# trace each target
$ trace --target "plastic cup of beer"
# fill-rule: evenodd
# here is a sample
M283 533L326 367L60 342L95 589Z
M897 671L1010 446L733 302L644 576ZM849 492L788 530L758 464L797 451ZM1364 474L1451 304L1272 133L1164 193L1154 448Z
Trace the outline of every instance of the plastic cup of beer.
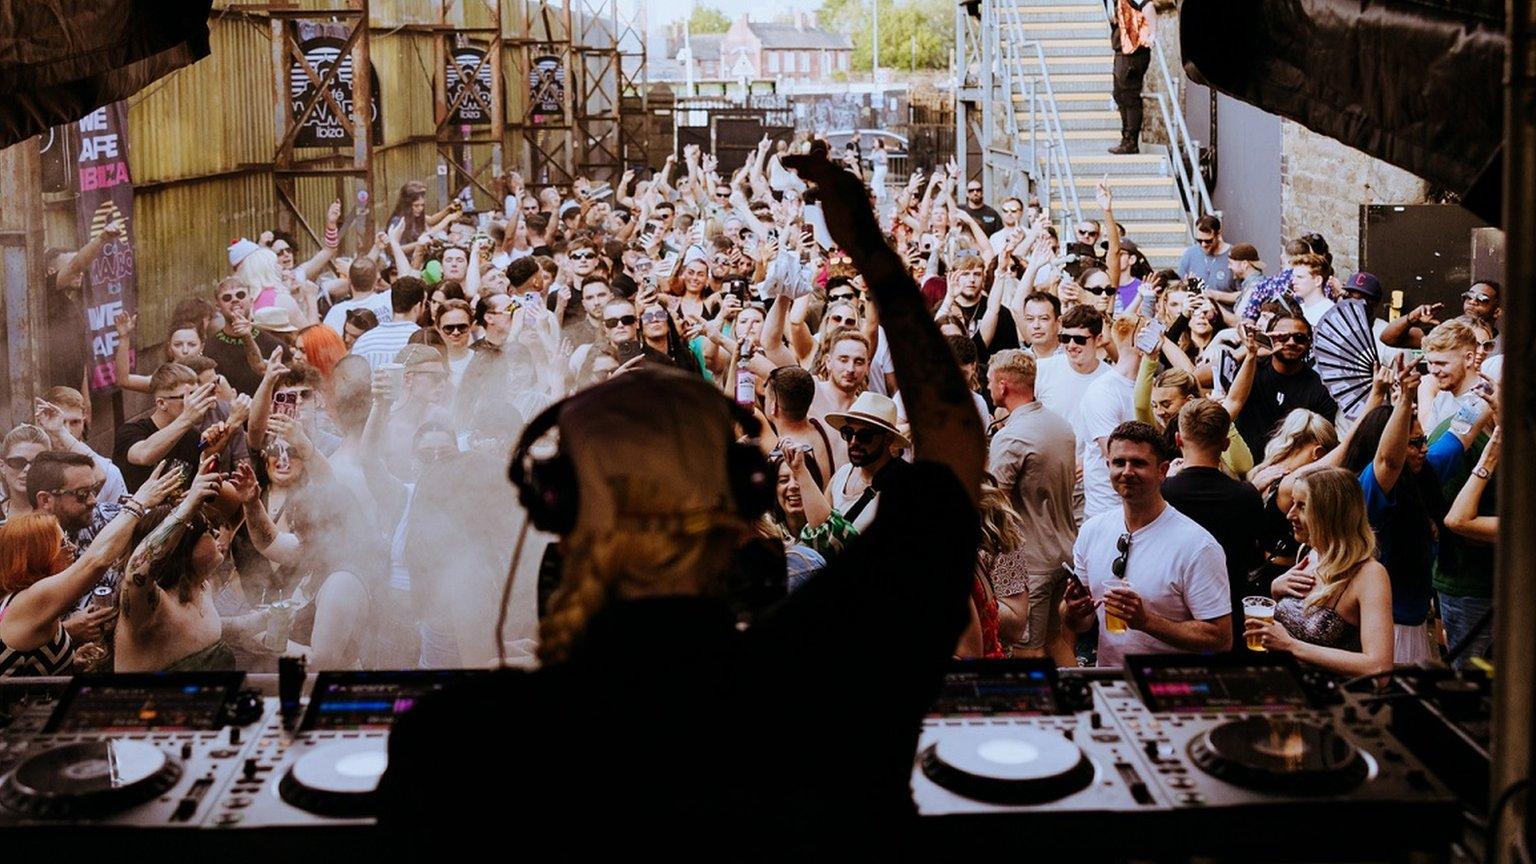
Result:
M405 365L401 363L387 362L379 364L378 369L383 373L389 389L391 401L397 401L403 389Z
M1275 613L1276 602L1271 598L1264 596L1250 596L1242 598L1242 603L1245 620L1255 619L1264 620L1273 620ZM1254 651L1266 651L1262 641L1262 634L1255 632L1247 632L1245 640L1248 649Z
M1125 633L1128 628L1127 623L1124 619L1110 613L1106 606L1105 613L1105 628L1108 633ZM1105 592L1115 589L1131 589L1130 583L1123 579L1109 579L1104 581Z

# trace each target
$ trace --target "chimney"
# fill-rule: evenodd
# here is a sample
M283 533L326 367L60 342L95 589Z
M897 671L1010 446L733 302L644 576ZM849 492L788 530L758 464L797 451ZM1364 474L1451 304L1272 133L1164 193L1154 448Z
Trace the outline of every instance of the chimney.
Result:
M812 10L804 14L806 15L807 29L818 29L819 27L818 14L816 10Z
M795 29L802 32L806 29L806 14L802 11L796 11L795 16Z

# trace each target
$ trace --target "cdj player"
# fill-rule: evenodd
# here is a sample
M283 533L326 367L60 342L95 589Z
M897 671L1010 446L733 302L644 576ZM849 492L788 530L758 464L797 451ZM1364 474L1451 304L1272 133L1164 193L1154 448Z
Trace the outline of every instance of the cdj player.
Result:
M1262 655L1159 655L1128 658L1124 677L1088 674L1081 697L1049 667L1018 661L957 662L922 731L912 777L913 794L931 842L952 849L961 845L1133 856L1156 854L1254 854L1307 857L1444 850L1458 833L1457 800L1380 724L1349 702L1332 706L1305 685L1288 654Z
M7 726L0 733L0 824L8 855L24 850L55 851L65 843L72 853L121 852L125 832L155 829L156 853L218 856L220 861L271 861L301 836L311 854L333 848L355 854L382 845L377 833L365 829L373 823L373 793L387 763L386 738L395 718L426 694L479 671L323 672L315 680L300 722L287 724L276 695L246 688L246 675L236 672L80 676L58 685L29 684L21 699L5 685ZM301 673L291 688L295 710L303 680Z

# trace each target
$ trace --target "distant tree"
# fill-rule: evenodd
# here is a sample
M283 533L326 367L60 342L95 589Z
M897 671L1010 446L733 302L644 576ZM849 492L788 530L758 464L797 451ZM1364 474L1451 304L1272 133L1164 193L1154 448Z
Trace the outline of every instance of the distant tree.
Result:
M695 5L688 19L690 32L695 33L724 33L729 30L732 23L731 19L723 12L715 7L700 5Z
M872 3L879 2L881 66L890 70L947 68L954 38L954 4L949 0L823 0L818 16L822 26L831 31L847 34L853 42L851 66L856 71L870 71L872 67L873 23Z

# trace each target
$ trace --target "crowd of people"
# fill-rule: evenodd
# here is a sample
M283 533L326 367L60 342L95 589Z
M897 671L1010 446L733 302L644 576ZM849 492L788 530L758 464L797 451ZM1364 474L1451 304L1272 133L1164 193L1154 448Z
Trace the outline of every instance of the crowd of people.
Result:
M408 182L371 249L343 250L340 201L330 207L317 253L300 262L293 237L271 230L228 246L229 276L178 304L164 333L143 334L128 314L118 319L117 383L152 405L113 430L111 451L93 449L79 375L46 383L34 420L5 434L0 482L0 675L58 674L72 670L274 669L276 656L302 651L316 668L454 667L558 659L568 650L569 614L540 618L561 559L578 551L529 526L506 477L507 457L526 423L555 401L646 365L695 375L762 419L761 447L777 474L775 500L758 527L782 591L802 591L872 525L885 490L912 457L905 393L869 282L827 227L836 210L780 162L796 143L764 141L733 171L691 145L649 175L533 187L513 172L496 179L497 206L469 213L458 198L434 212L425 185ZM1459 311L1425 305L1387 322L1383 284L1369 273L1335 274L1326 239L1311 234L1286 243L1286 267L1271 274L1252 244L1226 242L1219 218L1203 216L1176 267L1155 269L1115 221L1113 189L1099 186L1096 219L1061 225L1018 196L991 205L951 162L896 188L872 188L886 240L904 263L964 376L989 443L969 624L956 657L1050 656L1060 665L1116 665L1128 653L1275 650L1347 676L1409 662L1466 662L1490 647L1501 286L1473 283ZM1363 405L1342 410L1314 363L1313 335L1333 307L1360 303L1374 321L1380 361ZM1274 618L1244 618L1244 597L1274 600ZM88 265L90 248L52 262L62 277ZM496 619L511 578L505 627Z

